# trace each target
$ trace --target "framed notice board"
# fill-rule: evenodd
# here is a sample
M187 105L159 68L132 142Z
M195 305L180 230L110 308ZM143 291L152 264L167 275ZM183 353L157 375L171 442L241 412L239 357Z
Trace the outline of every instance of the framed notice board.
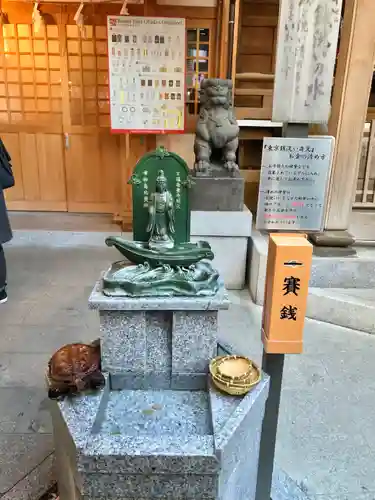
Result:
M142 133L183 133L185 126L185 72L186 40L185 19L123 16L108 16L108 40L111 128L113 132Z
M313 136L308 138L265 138L263 142L263 148L256 225L257 230L275 231L280 230L291 232L296 231L307 231L311 232L323 230L329 180L335 142L335 138L330 136Z

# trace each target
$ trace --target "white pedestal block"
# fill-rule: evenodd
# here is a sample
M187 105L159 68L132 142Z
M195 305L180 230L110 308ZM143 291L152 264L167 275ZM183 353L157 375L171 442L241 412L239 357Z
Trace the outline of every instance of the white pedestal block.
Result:
M241 212L218 211L214 212L208 211L191 211L191 241L205 240L210 244L215 256L213 263L223 278L227 289L242 289L245 285L245 278L248 242L251 235L252 223L252 214L245 205Z

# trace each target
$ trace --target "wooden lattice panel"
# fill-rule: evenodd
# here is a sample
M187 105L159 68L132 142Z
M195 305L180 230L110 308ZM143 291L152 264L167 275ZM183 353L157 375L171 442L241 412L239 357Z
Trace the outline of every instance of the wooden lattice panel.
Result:
M186 64L187 68L186 83L187 92L186 99L186 105L187 113L191 115L196 115L199 111L199 88L201 80L210 76L211 70L210 64L211 56L211 51L210 42L212 39L212 33L210 28L204 28L188 26L187 35L187 60Z
M32 25L24 24L4 24L2 28L1 45L0 49L2 66L0 70L0 122L5 123L33 122L59 125L62 121L62 105L60 65L61 67L60 48L58 36L58 27L53 25L41 27L38 32L34 31Z
M69 95L71 125L110 127L110 115L108 81L107 26L85 26L84 37L76 25L66 25L66 37L68 61Z
M241 5L241 12L237 61L236 68L236 88L235 97L236 115L238 119L270 119L272 114L272 107L277 35L279 0L246 0Z
M355 195L353 206L356 208L367 207L375 208L375 157L374 153L375 139L375 120L373 120L369 125L368 130L365 126L364 136L362 142L362 146Z

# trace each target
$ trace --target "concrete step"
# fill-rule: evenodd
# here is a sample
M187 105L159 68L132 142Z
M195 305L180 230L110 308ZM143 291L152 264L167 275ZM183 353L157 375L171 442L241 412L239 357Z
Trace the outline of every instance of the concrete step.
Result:
M317 320L360 331L371 334L375 333L375 289L355 288L310 288L309 292L307 308L307 317Z

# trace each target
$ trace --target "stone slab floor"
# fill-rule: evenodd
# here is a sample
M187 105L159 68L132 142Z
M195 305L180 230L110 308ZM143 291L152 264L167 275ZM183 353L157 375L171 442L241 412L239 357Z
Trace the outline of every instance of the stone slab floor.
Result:
M49 415L46 410L44 374L48 360L53 352L64 343L93 340L99 334L97 316L87 308L87 298L96 279L112 260L117 258L116 252L102 245L104 235L92 234L92 246L82 234L65 233L62 239L51 233L17 231L13 243L6 248L9 271L9 303L0 306L0 499L33 500L44 491L52 479L53 445ZM286 362L278 436L273 500L375 500L375 336L307 320L305 331L305 354L298 356L289 356ZM247 292L231 293L232 308L221 315L220 338L241 353L247 354L259 361L261 354L259 335L261 310L251 303Z

